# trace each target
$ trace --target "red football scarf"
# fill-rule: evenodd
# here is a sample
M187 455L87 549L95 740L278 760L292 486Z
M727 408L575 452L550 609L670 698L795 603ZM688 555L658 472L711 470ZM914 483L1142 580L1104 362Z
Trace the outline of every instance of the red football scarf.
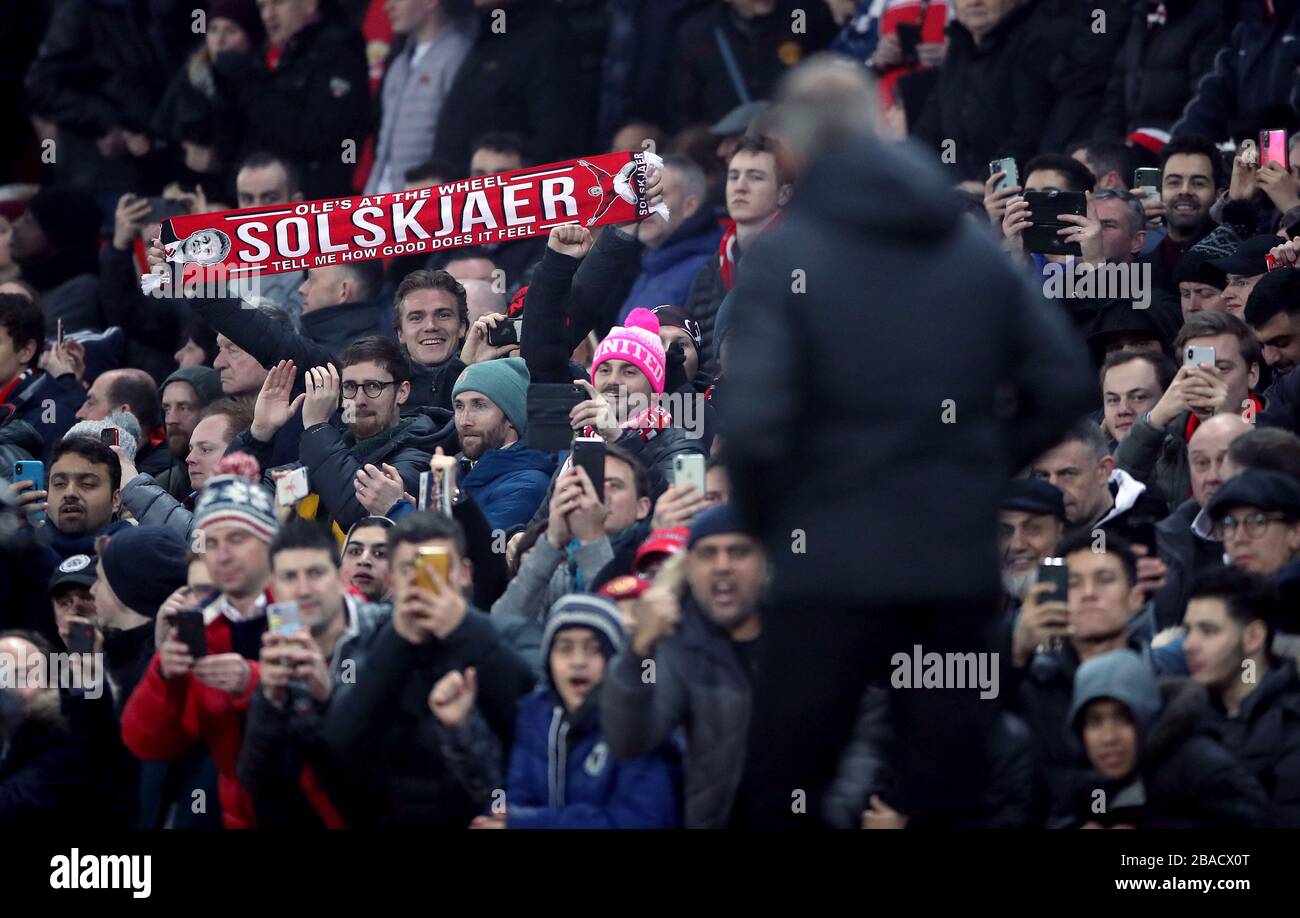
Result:
M644 196L647 169L662 163L655 154L619 152L458 181L417 190L252 208L171 218L163 223L162 238L169 262L186 265L187 277L197 267L219 266L225 277L297 271L327 265L528 238L568 223L591 227L642 219L651 213ZM161 275L146 275L145 292L162 285ZM667 209L661 205L654 209L667 219Z
M719 259L721 276L725 289L729 291L735 286L737 228L735 222L729 222L719 245ZM778 211L760 231L765 232L780 223L783 214Z

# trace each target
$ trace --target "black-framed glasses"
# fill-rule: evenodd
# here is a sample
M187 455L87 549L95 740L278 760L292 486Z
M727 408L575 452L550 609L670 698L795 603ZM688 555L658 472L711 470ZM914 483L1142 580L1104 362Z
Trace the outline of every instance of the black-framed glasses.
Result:
M374 380L368 380L363 383L359 384L354 381L344 381L341 385L341 391L343 399L354 399L360 387L369 398L378 398L387 387L396 385L396 381L383 382Z
M1286 515L1281 513L1268 513L1261 510L1246 514L1240 518L1228 514L1213 522L1212 532L1217 541L1225 541L1232 536L1239 526L1243 528L1250 540L1258 538L1265 532L1270 522L1287 520Z

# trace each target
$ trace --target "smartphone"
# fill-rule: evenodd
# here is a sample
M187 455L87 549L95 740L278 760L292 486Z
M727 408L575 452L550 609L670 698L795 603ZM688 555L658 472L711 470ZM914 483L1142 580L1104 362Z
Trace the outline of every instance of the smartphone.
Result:
M920 42L922 34L922 27L920 23L900 23L895 27L904 63L911 63L917 61L917 47Z
M70 653L85 654L92 653L94 648L95 628L93 624L86 622L70 622L68 626L67 648Z
M20 460L14 462L11 482L28 481L33 483L33 490L45 490L46 486L44 465L42 461L30 460ZM42 525L44 512L30 509L27 512L27 519L30 525L34 527Z
M1131 523L1126 533L1131 544L1144 546L1147 551L1147 557L1157 557L1157 543L1156 520L1147 519L1135 523Z
M1064 558L1054 557L1043 558L1040 563L1037 576L1037 583L1049 583L1054 588L1040 597L1040 602L1068 602L1069 569Z
M598 500L604 501L604 488L606 444L601 437L579 437L574 440L572 453L574 466L582 468L593 484Z
M119 440L119 429L115 427L108 427L100 430L100 438L102 443L109 446L116 446L120 445Z
M415 561L416 567L416 584L436 594L440 592L438 584L431 572L435 569L443 579L450 582L450 556L445 548L431 547L419 547Z
M302 628L300 609L297 602L287 601L274 603L267 606L268 629L273 632L284 635L290 635Z
M1133 187L1139 189L1148 197L1159 197L1161 181L1161 169L1154 167L1142 167L1135 170L1133 182Z
M309 485L306 467L299 467L276 480L276 489L277 505L281 507L291 506L308 495L309 491Z
M496 347L510 346L520 344L523 318L517 318L498 322L496 326L488 329L486 339L488 345Z
M1069 225L1059 221L1058 216L1065 214L1086 216L1087 201L1083 192L1070 192L1052 191L1036 192L1030 191L1023 196L1029 204L1029 216L1033 224L1022 233L1025 250L1032 253L1051 255L1082 255L1081 247L1078 243L1066 242L1057 231Z
M1184 360L1184 366L1194 366L1202 364L1207 364L1211 366L1216 366L1216 352L1214 346L1188 346L1185 351Z
M705 492L705 474L706 460L703 454L691 452L677 455L673 457L673 484L678 485L695 485L697 496L703 496Z
M1019 184L1018 169L1015 159L1011 157L1003 157L989 163L990 176L1002 172L1006 175L994 187L995 192L1005 188Z
M1260 167L1271 161L1276 162L1284 169L1288 168L1287 157L1287 135L1285 130L1262 130L1259 135Z
M190 656L197 660L207 655L207 647L205 626L203 613L196 609L191 610L180 610L173 615L173 622L176 627L178 639L188 647Z

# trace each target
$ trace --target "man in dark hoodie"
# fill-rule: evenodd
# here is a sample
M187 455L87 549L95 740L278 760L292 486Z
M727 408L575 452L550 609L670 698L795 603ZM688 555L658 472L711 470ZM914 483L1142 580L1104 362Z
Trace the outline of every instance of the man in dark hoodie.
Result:
M41 443L33 445L24 433L23 440L35 448L32 455L40 455L59 441L75 421L76 413L84 396L84 390L71 372L55 374L38 368L38 359L44 346L45 334L44 314L40 306L26 296L10 293L0 294L0 425L11 420L25 423L38 434ZM56 410L47 411L51 401Z
M1092 767L1074 797L1071 825L1092 828L1205 828L1260 827L1270 825L1268 801L1261 786L1233 754L1204 731L1209 708L1204 689L1184 679L1166 684L1162 692L1147 664L1133 650L1116 649L1083 662L1076 675L1067 723L1085 752L1080 761Z
M756 242L737 278L735 311L727 341L726 453L737 511L766 546L775 573L773 615L764 624L754 719L755 815L762 821L791 819L790 789L805 788L811 797L829 782L869 678L887 672L892 652L921 643L929 650L981 651L1000 602L997 513L1004 482L1088 408L1095 387L1083 349L1071 337L1065 317L1035 294L975 222L963 219L949 175L872 137L873 89L860 70L839 58L810 62L792 75L783 92L782 137L807 168L783 222ZM981 744L995 712L972 691L922 692L895 692L902 745L900 810L917 819L934 819L976 805ZM926 374L913 374L919 340L925 353L979 353L978 361L933 361ZM861 329L874 343L865 359L860 335L845 335L847 328ZM807 295L790 283L795 268L805 271ZM942 518L948 538L936 543L931 521ZM1008 393L1016 393L1010 414L994 409ZM907 397L897 397L896 380L909 379ZM860 571L863 557L878 559L867 576ZM852 398L843 373L853 369ZM877 304L865 318L862 303Z
M45 187L32 198L26 211L12 225L12 256L22 269L23 278L35 288L40 296L46 324L45 335L55 335L58 320L62 318L64 332L99 328L101 324L98 273L98 236L101 219L100 209L93 195L86 191Z
M345 533L353 523L370 514L357 499L357 490L365 487L356 474L363 466L387 463L396 469L409 493L418 492L419 473L427 469L429 459L437 445L449 444L454 437L449 423L439 428L428 414L401 417L400 409L411 393L409 362L397 343L388 337L372 336L355 341L341 356L342 373L332 363L304 370L307 392L292 399L297 369L291 361L282 361L271 370L258 398L252 425L232 442L227 452L245 451L260 459L268 456L274 435L301 408L304 431L300 445L300 463L307 468L310 487L320 496L322 515ZM332 423L342 395L341 426Z
M1193 680L1207 687L1216 714L1215 731L1224 746L1235 751L1271 797L1277 823L1290 828L1300 825L1300 682L1294 660L1279 657L1271 650L1279 609L1265 579L1230 567L1205 574L1193 584L1184 622L1188 631L1184 646Z

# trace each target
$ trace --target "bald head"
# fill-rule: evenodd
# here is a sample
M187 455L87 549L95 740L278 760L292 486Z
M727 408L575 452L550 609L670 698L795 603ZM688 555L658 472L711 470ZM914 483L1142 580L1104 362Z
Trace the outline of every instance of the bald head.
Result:
M1216 415L1199 425L1188 444L1189 467L1193 497L1201 507L1206 507L1223 482L1231 476L1225 469L1228 447L1234 440L1253 429L1252 425L1235 414Z
M874 134L878 115L874 83L863 67L840 55L824 52L815 55L789 73L783 80L778 94L780 134L798 158L807 161L826 149L850 139Z
M504 294L495 292L492 285L489 281L478 279L470 279L461 282L465 291L469 323L472 325L478 318L491 313L505 313L507 303Z
M136 417L142 430L146 435L161 425L159 394L153 379L144 371L132 368L105 371L97 376L76 416L80 420L101 420L117 410L127 411Z

